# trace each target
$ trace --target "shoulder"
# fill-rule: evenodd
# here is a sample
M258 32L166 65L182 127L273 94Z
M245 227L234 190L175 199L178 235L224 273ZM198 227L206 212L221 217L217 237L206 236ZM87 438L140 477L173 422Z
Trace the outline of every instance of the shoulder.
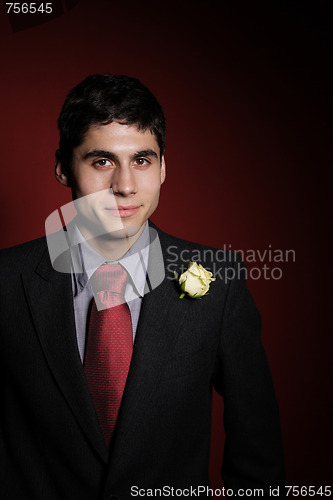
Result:
M180 260L183 263L193 261L200 263L204 266L219 265L233 267L237 264L242 264L241 259L238 253L225 248L218 248L187 240L176 237L165 232L149 221L150 226L156 230L160 240L163 251L164 257L167 262L175 262Z
M24 243L8 248L0 250L0 274L2 277L9 273L12 274L14 270L17 273L35 267L47 249L46 237L42 237L37 239Z
M217 248L186 240L176 237L164 232L149 221L150 226L157 231L162 249L164 261L165 274L170 279L179 276L187 270L190 262L195 262L202 265L208 271L210 271L215 279L214 286L215 290L220 289L224 293L230 284L235 281L242 283L247 282L247 271L239 253L230 250L225 248Z

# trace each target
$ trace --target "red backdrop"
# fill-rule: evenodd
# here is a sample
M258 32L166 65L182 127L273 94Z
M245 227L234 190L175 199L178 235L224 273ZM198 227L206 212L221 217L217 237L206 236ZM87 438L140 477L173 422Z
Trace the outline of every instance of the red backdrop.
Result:
M1 75L1 246L6 247L44 235L44 221L50 213L70 200L70 192L58 184L53 177L54 155L58 140L56 120L66 93L89 73L110 72L137 76L154 92L164 107L168 123L166 159L168 172L159 207L152 219L164 230L180 237L219 247L226 245L241 249L295 251L295 261L275 264L268 261L247 263L249 267L281 267L282 279L249 279L249 285L263 317L263 340L270 363L280 407L286 458L288 485L321 485L330 484L332 473L331 334L330 234L329 217L331 154L329 141L328 110L332 48L328 21L323 7L310 10L295 3L277 2L263 9L254 8L251 2L167 2L160 6L148 1L82 1L54 2L56 16L45 18L7 16L4 3L0 5ZM214 405L211 469L212 485L220 485L219 471L222 459L221 401L216 396Z

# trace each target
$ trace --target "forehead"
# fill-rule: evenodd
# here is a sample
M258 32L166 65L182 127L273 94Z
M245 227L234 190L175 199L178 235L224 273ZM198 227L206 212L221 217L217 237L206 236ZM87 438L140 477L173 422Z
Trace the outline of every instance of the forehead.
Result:
M128 125L115 122L105 125L94 125L90 126L84 137L83 141L77 150L88 150L92 148L105 149L114 152L135 152L144 149L152 149L158 153L159 153L159 147L155 135L148 129L144 131L140 130L134 125Z

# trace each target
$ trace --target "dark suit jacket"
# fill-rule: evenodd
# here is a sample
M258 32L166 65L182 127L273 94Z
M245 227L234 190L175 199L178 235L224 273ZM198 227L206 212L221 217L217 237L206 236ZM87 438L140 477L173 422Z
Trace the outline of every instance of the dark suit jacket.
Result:
M260 338L260 317L243 279L235 279L228 283L219 278L212 284L209 294L200 299L179 298L179 289L172 272L185 264L182 258L200 254L202 266L213 269L236 265L230 255L225 254L226 262L221 262L221 250L217 257L216 250L175 238L157 230L163 251L166 274L162 283L144 297L135 342L133 356L110 454L104 442L90 396L77 346L70 275L57 272L52 268L44 238L2 251L0 260L1 294L0 318L1 394L4 405L1 414L1 499L6 500L107 500L114 497L132 499L130 487L155 488L166 486L181 488L208 484L208 464L210 441L212 386L223 396L225 404L224 420L226 435L222 476L228 488L274 486L283 482L283 462L278 410L270 373ZM149 266L156 265L151 257Z

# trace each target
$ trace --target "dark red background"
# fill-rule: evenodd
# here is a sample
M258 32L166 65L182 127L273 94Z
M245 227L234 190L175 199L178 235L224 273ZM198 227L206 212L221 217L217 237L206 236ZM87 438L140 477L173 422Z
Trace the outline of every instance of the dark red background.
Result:
M61 2L63 14L36 26L33 19L19 20L16 28L6 15L4 4L0 5L1 77L1 247L10 246L43 235L46 216L70 200L70 192L59 185L53 178L54 154L58 140L56 119L67 91L87 75L96 72L112 72L137 76L154 92L164 107L168 121L167 158L168 176L162 190L160 205L152 219L163 229L180 237L219 247L230 244L236 249L295 249L297 261L282 264L282 280L250 280L249 285L263 317L263 339L272 370L280 407L285 449L288 485L323 485L332 483L332 394L331 383L332 345L331 341L332 305L330 262L330 211L332 156L328 108L332 85L330 70L332 63L331 25L324 2L308 8L300 2L266 2L271 6L260 7L249 2L166 2L158 7L155 2L97 1L80 0L74 7L75 2ZM217 397L214 404L211 470L212 485L220 485L219 471L222 458L221 402Z

